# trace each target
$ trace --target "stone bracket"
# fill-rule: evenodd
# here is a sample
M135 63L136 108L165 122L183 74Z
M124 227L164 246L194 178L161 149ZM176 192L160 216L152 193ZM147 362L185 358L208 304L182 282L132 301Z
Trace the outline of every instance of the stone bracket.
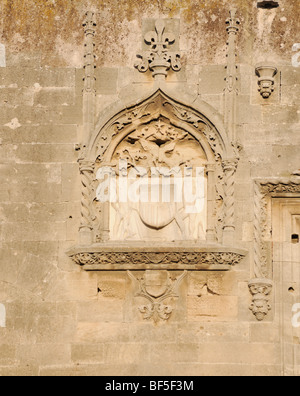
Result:
M268 99L274 91L275 89L275 80L274 78L278 72L278 70L275 66L271 65L257 65L256 68L256 74L258 77L258 83L259 89L258 89L261 95L264 99Z
M273 281L266 279L255 279L250 281L248 285L251 293L253 297L252 299L252 303L249 308L253 313L258 321L263 321L268 314L271 309L270 300L270 295L272 291L273 287Z
M167 321L172 315L174 308L170 305L166 305L164 302L169 299L174 298L179 298L179 294L178 289L183 280L187 276L187 271L184 271L182 275L177 278L173 279L167 271L146 271L141 278L137 278L131 271L127 271L128 275L132 282L136 291L135 297L141 297L147 300L149 304L139 306L139 310L142 315L144 320L153 320L154 324L156 324L160 321Z

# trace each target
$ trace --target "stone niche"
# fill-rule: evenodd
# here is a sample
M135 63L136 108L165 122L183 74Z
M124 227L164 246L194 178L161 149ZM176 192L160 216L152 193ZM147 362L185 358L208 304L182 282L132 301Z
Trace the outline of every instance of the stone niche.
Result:
M117 105L111 114L103 113L79 163L82 180L82 220L79 233L79 244L68 252L73 261L88 271L95 270L228 270L242 260L246 253L228 244L226 236L234 234L234 176L237 164L237 157L227 137L225 129L213 110L206 105L200 103L195 107L180 102L159 88L143 100L133 100L133 104L122 109Z

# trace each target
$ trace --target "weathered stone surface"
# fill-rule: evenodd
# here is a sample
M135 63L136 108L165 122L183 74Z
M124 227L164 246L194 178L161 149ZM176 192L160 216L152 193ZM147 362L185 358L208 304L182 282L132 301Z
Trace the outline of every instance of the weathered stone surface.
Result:
M5 308L5 318L0 317L0 376L131 376L154 375L179 376L259 376L300 375L299 309L300 299L300 244L299 96L300 72L297 42L299 23L299 3L293 0L271 10L257 9L257 1L234 0L136 1L90 0L86 2L59 0L51 3L40 0L1 1L0 118L0 306ZM201 215L185 217L177 206L170 223L166 219L173 207L171 203L145 208L130 206L108 209L96 202L96 172L101 165L115 165L120 156L131 161L130 167L144 166L176 167L205 166L205 209ZM264 66L273 62L278 74L267 76L274 86L264 86L265 69L257 69L259 62ZM145 56L146 70L133 68L138 55L151 48L152 58ZM164 57L153 45L163 31ZM76 251L77 266L67 254Z
M195 321L224 321L237 320L238 310L238 297L219 296L207 295L208 296L196 297L188 297L187 305L188 313L188 320L192 322Z

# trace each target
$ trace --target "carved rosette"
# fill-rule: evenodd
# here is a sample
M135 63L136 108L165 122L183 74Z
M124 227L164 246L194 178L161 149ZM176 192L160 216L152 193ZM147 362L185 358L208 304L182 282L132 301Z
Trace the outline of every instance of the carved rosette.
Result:
M138 55L139 61L136 62L135 66L140 72L144 73L150 69L153 73L153 77L156 79L166 78L168 70L179 71L181 70L180 55L179 53L170 51L169 47L174 44L175 40L174 34L165 31L165 24L163 20L157 20L155 26L155 31L148 32L145 36L145 43L150 46L150 50L142 54Z
M273 282L267 279L255 279L249 282L249 288L251 293L253 297L252 303L250 309L253 313L258 321L263 321L268 314L271 309L270 300L270 295L272 291L273 286Z

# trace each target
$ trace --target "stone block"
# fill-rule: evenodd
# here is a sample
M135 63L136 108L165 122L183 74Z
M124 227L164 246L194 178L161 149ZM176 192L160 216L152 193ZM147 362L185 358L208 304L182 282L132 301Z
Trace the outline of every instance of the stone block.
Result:
M105 363L104 360L104 348L103 344L97 345L93 344L89 345L83 344L85 345L72 345L71 356L72 362L75 364L94 364Z
M244 95L240 95L239 98L237 108L237 120L238 124L246 124L261 123L262 121L262 110L260 105L251 105L250 100L250 96Z
M230 323L232 322L220 323L215 322L213 323L194 323L188 322L190 323L182 324L178 325L178 343L184 343L192 339L196 342L200 344L207 343L219 343L228 342L234 343L238 342L245 343L249 342L249 323Z
M20 88L1 88L0 91L0 106L16 106L20 105L33 106L34 100L34 89L32 88L24 88L18 89Z
M18 265L15 264L16 255L14 250L9 248L0 248L1 261L0 264L0 281L5 282L7 282L13 284L17 281L18 277Z
M282 105L293 106L299 105L300 99L299 100L299 95L300 85L299 84L295 84L291 86L283 86L281 90L281 103Z
M212 94L218 95L223 93L225 86L224 78L226 77L225 67L221 65L211 65L203 67L199 70L199 94L202 95L208 94L209 95L214 95Z
M47 376L56 377L61 376L82 377L93 376L97 377L101 376L135 376L142 372L139 365L133 364L128 365L120 364L86 364L82 365L75 365L53 366L45 366L40 368L40 376Z
M179 344L177 344L176 349L176 362L181 363L188 363L197 362L198 360L199 348L201 348L202 347L193 340L190 340L189 343Z
M63 277L60 281L60 293L58 289L57 291L60 296L60 298L66 301L92 301L98 299L98 289L97 280L91 276L85 276L80 272L78 273L65 273Z
M135 323L130 325L129 328L130 338L130 342L138 343L142 343L146 340L150 340L152 344L161 344L166 340L171 343L176 343L177 337L177 324L165 323L158 326L153 326L153 324L148 322L142 323ZM183 342L188 340L188 337L183 341Z
M189 278L188 284L189 284L188 290L188 294L192 296L196 296L223 295L228 296L237 294L237 280L238 276L234 273L213 273L202 272L198 273L190 273Z
M108 344L108 343L104 345L104 360L106 364L127 365L132 365L138 362L148 360L151 355L149 352L149 344L146 343L142 344L129 344L131 343L123 344ZM149 360L153 362L158 360Z
M40 69L36 67L31 68L30 72L23 67L15 66L11 67L2 68L0 74L0 87L2 88L15 87L20 88L31 87L33 88L35 83L38 83L38 76Z
M123 308L124 303L122 300L108 299L103 298L98 301L88 302L79 302L78 304L77 317L79 322L89 322L92 317L93 322L104 322L108 323L119 322L121 323L123 320Z
M1 143L4 144L51 144L49 143L58 144L75 144L78 142L77 129L77 125L34 125L30 126L26 125L22 125L21 127L16 130L14 130L6 126L6 127L1 128L0 135Z
M232 296L223 296L209 295L205 295L201 297L195 296L189 296L187 299L187 309L188 321L196 321L200 322L211 321L233 321L237 320L238 314L238 297Z
M97 94L106 95L113 95L117 93L117 84L119 72L120 71L116 68L112 68L102 67L98 69L96 69L96 90Z
M223 111L222 103L223 101L223 96L221 95L202 94L201 93L201 92L200 91L201 98L203 101L207 103L213 107L220 113L224 112Z
M75 342L81 344L95 344L104 343L102 344L111 343L120 343L129 342L129 325L122 323L106 323L78 322L77 329L75 337Z
M231 365L229 364L252 365L276 365L280 363L280 347L272 344L258 343L254 343L250 344L246 343L235 343L235 347L232 349L232 343L203 344L203 347L199 348L199 362L203 363Z
M290 87L296 84L299 84L300 78L300 72L299 68L295 68L291 66L281 66L280 68L282 77L282 81L281 82L284 88L285 86Z
M28 364L33 365L37 363L40 365L60 365L69 364L71 361L71 346L66 344L58 344L50 343L52 344L28 345L21 345L17 346L17 356L22 365Z
M299 107L297 106L268 106L264 108L263 109L263 123L265 124L269 124L271 123L276 124L296 124L299 122L300 118Z
M124 299L126 294L126 275L121 273L114 273L113 276L109 274L104 273L98 275L98 279L99 299L105 298Z
M36 342L39 344L67 344L73 342L76 331L76 321L73 317L55 315L55 317L47 316L42 316L38 317L37 321L36 330Z
M243 376L241 377L264 376L280 376L281 370L280 365L260 365L238 364L204 364L194 363L192 364L177 364L173 369L172 373L177 376L181 376L188 377L192 376L205 377L205 376L212 377L224 377L222 376L230 377Z
M252 323L250 326L250 342L259 343L279 343L280 341L280 329L277 323Z
M51 222L37 222L34 221L29 223L25 222L19 222L17 228L15 223L6 223L3 229L3 238L6 242L15 241L53 241L66 240L66 223L65 221L49 223Z
M67 202L72 201L81 201L81 193L82 193L81 189L82 187L80 174L79 167L77 163L64 163L61 165L62 171L62 200Z
M17 362L16 349L15 345L12 345L0 344L0 366L7 366L15 364Z
M39 374L39 368L36 364L32 366L30 365L19 366L14 366L0 367L0 376L3 377L37 377Z
M39 70L35 82L39 84L42 87L75 87L75 68L48 68L46 69L44 68Z
M34 69L38 68L41 64L41 54L40 54L36 52L32 52L20 53L19 51L16 53L9 51L7 51L7 66L12 68L16 67L19 68L27 68L26 73L30 73L30 69Z
M34 99L34 106L44 106L48 107L55 106L70 106L75 104L75 93L73 88L57 87L41 88L35 92Z
M20 145L16 147L13 147L17 163L53 163L76 162L77 158L74 146L74 144L62 144L58 145L54 144L38 144L36 145L26 144L24 145Z

